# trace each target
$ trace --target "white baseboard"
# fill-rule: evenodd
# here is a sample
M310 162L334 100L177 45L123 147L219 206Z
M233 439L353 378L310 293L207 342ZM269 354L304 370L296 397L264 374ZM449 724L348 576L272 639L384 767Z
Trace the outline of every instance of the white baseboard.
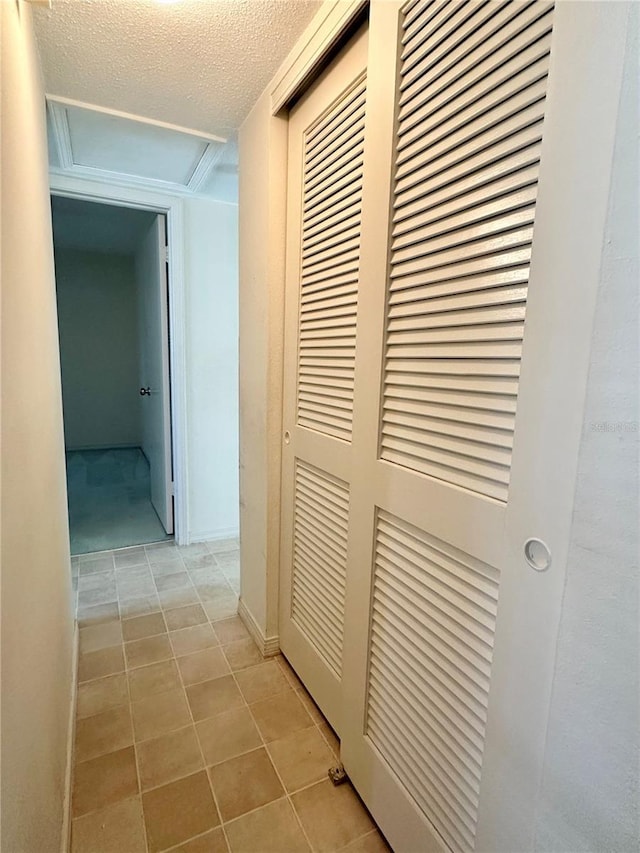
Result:
M253 616L241 597L238 604L238 615L251 635L262 654L266 658L275 656L280 653L279 636L275 635L270 637L265 637L260 627Z
M223 528L219 528L208 531L199 531L191 532L189 539L189 544L220 539L237 538L239 537L239 528L237 527Z
M76 719L79 642L79 632L78 623L74 619L74 629L72 653L72 671L71 684L70 711L68 723L66 764L64 789L63 818L61 838L61 853L69 853L71 842L71 801L72 793Z

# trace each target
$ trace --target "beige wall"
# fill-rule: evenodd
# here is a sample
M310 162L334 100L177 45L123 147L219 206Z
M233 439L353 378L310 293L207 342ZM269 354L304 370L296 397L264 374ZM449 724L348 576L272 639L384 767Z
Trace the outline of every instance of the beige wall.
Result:
M2 616L1 848L4 853L46 853L59 850L63 823L67 739L72 673L72 622L60 383L43 94L28 5L10 0L0 1L2 66L1 71L1 160L2 412L2 478L1 547Z
M264 93L240 129L240 203L239 212L240 258L240 520L242 577L241 598L266 639L278 634L278 599L280 467L282 408L282 374L286 178L283 167L286 156L286 119L271 117L269 95Z
M624 80L620 105L603 258L593 332L590 365L563 609L560 626L545 758L545 768L537 821L537 849L549 853L604 851L623 853L637 848L640 832L638 763L640 758L638 622L638 463L639 459L638 364L638 134L638 6L632 5L634 24L629 26Z

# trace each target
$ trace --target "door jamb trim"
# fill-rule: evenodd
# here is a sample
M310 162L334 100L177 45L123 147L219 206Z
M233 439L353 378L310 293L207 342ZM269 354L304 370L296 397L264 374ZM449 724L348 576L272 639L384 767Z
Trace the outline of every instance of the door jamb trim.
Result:
M183 199L177 196L143 188L128 187L92 180L50 173L50 195L146 210L166 215L169 250L168 266L169 270L168 296L169 306L169 320L172 444L174 492L174 537L178 545L186 545L190 542L188 474L187 462L188 458L186 356L186 312L185 289L185 236Z

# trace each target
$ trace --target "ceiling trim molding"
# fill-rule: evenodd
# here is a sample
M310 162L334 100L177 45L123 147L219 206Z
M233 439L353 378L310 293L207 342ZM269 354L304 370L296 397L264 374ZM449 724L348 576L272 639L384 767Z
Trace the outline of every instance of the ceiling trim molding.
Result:
M209 176L222 156L223 150L223 146L215 146L210 144L196 165L190 178L186 185L191 192L197 192Z
M58 104L64 107L69 107L91 111L144 124L193 136L212 142L224 144L228 141L227 138L197 130L126 112L55 95L47 92L45 96L48 103Z
M73 165L69 168L59 167L49 167L50 176L76 178L95 182L116 187L124 187L141 189L145 188L159 192L164 192L174 195L193 195L186 185L168 182L152 178L146 178L103 170L87 166Z
M55 142L60 160L61 168L65 169L69 169L73 167L73 154L71 142L70 131L66 110L58 103L54 101L47 101L47 105L49 112Z
M299 91L327 54L357 17L367 4L369 0L326 0L283 63L273 79L270 89L272 115L276 115Z

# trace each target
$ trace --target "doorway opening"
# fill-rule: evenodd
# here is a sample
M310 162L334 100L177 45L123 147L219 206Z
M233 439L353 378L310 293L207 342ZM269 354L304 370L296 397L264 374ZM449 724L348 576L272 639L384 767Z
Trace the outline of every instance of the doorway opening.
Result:
M75 555L171 539L174 532L174 516L169 315L167 263L167 226L165 213L52 195L52 209L65 436L71 553Z

